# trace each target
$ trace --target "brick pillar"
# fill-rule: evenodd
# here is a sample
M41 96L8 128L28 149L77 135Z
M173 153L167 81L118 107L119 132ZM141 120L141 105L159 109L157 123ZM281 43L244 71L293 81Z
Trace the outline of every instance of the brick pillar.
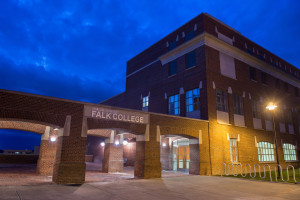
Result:
M200 173L200 164L199 147L199 140L197 139L189 139L190 157L189 170L189 174L195 174L199 175Z
M57 138L57 134L56 131L55 131L48 126L47 126L44 133L41 138L40 148L39 157L37 164L37 173L41 175L47 175L52 176L53 174L53 169L55 161L57 145L57 141L52 141L49 139L53 137Z
M136 140L136 159L134 169L134 176L138 178L160 178L161 176L160 150L160 134L156 131L159 131L159 126L158 128L154 126L147 125L146 131L144 135L137 135Z
M82 117L83 113L77 114L72 116L72 121L71 116L67 116L65 124L63 129L61 129L57 142L58 142L56 160L54 167L53 174L53 181L58 184L83 184L85 181L85 171L86 167L85 162L86 140L87 130L86 121Z
M112 172L123 172L123 135L117 136L115 135L115 131L113 130L111 133L111 134L110 138L105 140L104 158L102 162L103 170L103 172L107 172L105 173ZM119 141L119 143L117 146L114 141Z
M171 139L170 138L166 138L162 137L161 141L160 152L160 159L163 171L164 170L171 170L173 169L172 164L172 146L170 142Z

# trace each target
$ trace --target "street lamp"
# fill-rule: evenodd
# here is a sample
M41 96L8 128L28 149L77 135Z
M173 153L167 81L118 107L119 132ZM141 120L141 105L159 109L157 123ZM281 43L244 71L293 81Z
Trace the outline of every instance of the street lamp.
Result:
M276 130L274 117L275 113L275 109L277 108L277 104L276 106L275 104L271 102L271 104L270 102L266 108L267 109L272 112L272 119L273 125L274 135L274 139L276 154L277 163L278 167L278 174L280 177L281 173L280 175L279 161L278 156L277 141Z

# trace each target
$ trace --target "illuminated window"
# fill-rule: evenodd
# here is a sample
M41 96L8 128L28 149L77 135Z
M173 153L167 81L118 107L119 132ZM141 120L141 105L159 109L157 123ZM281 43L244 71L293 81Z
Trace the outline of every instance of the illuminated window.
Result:
M190 90L186 92L186 112L191 112L196 110L200 110L200 89L198 88L196 89Z
M169 99L169 114L172 115L180 115L180 99L179 94L175 94L177 95L170 96Z
M297 160L296 155L296 146L291 144L285 143L283 144L284 160L287 161L295 161Z
M195 51L193 51L187 54L186 55L186 67L187 69L192 67L196 65L196 56Z
M241 96L234 94L233 93L233 98L234 110L234 114L243 115L243 100Z
M238 155L237 151L238 153L237 144L237 139L235 139L231 138L230 141L230 152L231 162L238 162Z
M177 73L177 62L175 59L173 62L172 60L169 64L169 70L168 75L171 76Z
M261 162L266 162L275 161L274 156L274 151L273 144L268 142L259 142L257 143L258 155L258 160Z
M144 96L142 100L143 100L142 106L142 110L147 111L148 111L149 100L149 96L145 96L145 98Z
M261 119L259 118L261 118L260 107L258 101L254 100L252 100L252 108L253 118Z
M217 110L220 111L227 112L228 110L227 97L227 93L221 90L216 90L216 96Z

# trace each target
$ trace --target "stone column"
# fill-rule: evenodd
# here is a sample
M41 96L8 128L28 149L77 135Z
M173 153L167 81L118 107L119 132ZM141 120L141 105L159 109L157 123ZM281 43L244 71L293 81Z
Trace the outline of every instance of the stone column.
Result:
M83 184L85 181L85 171L86 167L85 162L86 140L87 131L86 120L87 119L83 119L83 113L81 113L78 110L75 116L74 114L71 121L71 116L67 116L65 124L63 129L61 129L57 142L58 142L57 147L56 161L54 166L53 177L53 181L58 184Z
M57 133L52 129L48 126L46 126L45 131L46 132L42 135L41 140L40 146L39 157L37 164L37 173L41 175L45 175L52 176L53 174L53 169L55 161L57 145L57 141L51 141L50 138L53 137L57 138Z
M116 131L112 130L110 138L106 139L105 142L104 154L104 158L102 162L102 171L107 173L110 172L123 172L123 135L117 136L116 135ZM117 146L115 143L117 140L119 143Z
M163 171L164 170L172 170L172 150L171 139L169 138L162 137L161 140L161 144L160 149L161 153L160 154L160 159Z
M161 176L160 150L160 141L159 143L160 138L159 127L147 125L146 130L144 135L137 135L136 140L136 159L134 169L134 176L138 178L160 178Z
M195 174L199 175L200 173L200 164L199 147L199 140L197 139L189 139L190 157L189 170L189 174Z

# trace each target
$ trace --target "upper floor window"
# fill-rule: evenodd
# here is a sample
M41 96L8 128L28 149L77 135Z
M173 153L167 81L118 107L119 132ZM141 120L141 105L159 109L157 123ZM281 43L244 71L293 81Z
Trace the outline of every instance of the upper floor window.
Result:
M257 143L258 155L258 160L261 162L268 161L266 162L270 161L274 161L275 160L274 157L274 151L273 144L268 142L259 142Z
M243 115L243 100L241 96L234 94L233 93L233 98L234 110L234 114Z
M275 81L275 87L278 89L280 89L280 81L281 80L277 79Z
M222 75L235 79L236 79L235 64L234 58L225 54L221 52L219 52L220 64L220 71Z
M277 114L278 113L279 122L285 123L283 122L285 122L285 118L283 109L282 108L278 108Z
M252 100L252 110L253 118L261 119L259 118L261 118L260 107L259 102L255 100Z
M295 161L297 160L296 153L296 146L291 144L285 143L283 144L284 160L287 161Z
M293 124L292 111L291 110L287 110L287 120L288 124L292 124L291 125Z
M193 30L189 32L188 32L185 37L185 41L187 41L193 38L194 36L194 30Z
M261 72L261 81L263 84L267 84L267 74L265 72Z
M145 98L144 96L142 100L143 100L142 106L142 110L147 111L148 111L149 101L149 96L145 96Z
M284 88L285 92L289 93L287 92L289 92L289 88L288 83L284 82Z
M196 56L195 51L191 51L193 52L188 52L190 53L186 54L186 68L188 68L192 67L196 65Z
M227 95L227 93L221 90L216 90L216 96L217 110L220 111L227 112L228 110Z
M186 92L186 112L190 112L198 110L200 110L200 89L198 88L196 89L190 90Z
M296 97L299 97L299 91L298 87L294 87L294 92Z
M255 68L251 67L249 68L250 76L251 81L252 80L256 80L256 73Z
M237 139L231 138L230 141L230 152L231 162L238 162L238 154L237 143Z
M177 95L170 96L169 99L169 114L172 115L180 115L180 98L179 94L175 94Z
M169 70L168 75L171 76L177 73L177 60L174 60L170 62L169 65Z
M169 50L171 50L177 47L177 45L176 41L174 41L170 43L169 46Z

